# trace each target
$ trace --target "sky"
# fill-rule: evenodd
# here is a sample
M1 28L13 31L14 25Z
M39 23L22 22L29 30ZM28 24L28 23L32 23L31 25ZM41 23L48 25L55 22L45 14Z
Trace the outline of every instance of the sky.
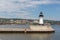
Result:
M38 19L39 17L40 12L43 12L44 16L44 19L53 20L59 20L60 22L60 0L0 0L0 18L17 18L30 19Z

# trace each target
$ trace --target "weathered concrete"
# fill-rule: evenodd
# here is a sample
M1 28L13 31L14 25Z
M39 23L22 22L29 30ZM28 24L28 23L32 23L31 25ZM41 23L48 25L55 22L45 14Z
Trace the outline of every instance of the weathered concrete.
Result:
M30 25L30 29L33 31L56 31L49 25Z
M54 30L50 31L38 30L40 31L32 30L28 28L25 29L24 27L24 29L20 28L0 28L0 33L49 33L54 32Z
M0 33L48 33L55 32L55 30L50 26L52 25L32 25L34 24L30 25L29 24L30 28L0 28Z

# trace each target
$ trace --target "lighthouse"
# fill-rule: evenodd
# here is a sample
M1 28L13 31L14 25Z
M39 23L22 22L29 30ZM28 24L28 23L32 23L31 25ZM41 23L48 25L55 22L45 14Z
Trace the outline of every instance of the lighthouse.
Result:
M39 24L42 25L44 24L43 20L44 16L42 12L40 12L39 17Z
M37 33L41 32L45 33L44 32L46 33L47 31L47 33L56 31L51 27L50 23L49 22L46 26L43 20L44 18L44 16L42 12L40 12L39 16L39 20L38 24L31 24L30 27L31 32L37 32L35 33L39 32Z

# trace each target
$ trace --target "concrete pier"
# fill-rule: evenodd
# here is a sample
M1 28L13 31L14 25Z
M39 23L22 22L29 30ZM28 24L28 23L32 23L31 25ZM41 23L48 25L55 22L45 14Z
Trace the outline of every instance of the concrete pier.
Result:
M55 31L52 27L51 25L40 25L36 24L38 25L30 25L30 29L33 31L39 32L37 31L43 32L47 32L47 33L51 32L55 32Z
M44 30L35 31L28 28L24 29L26 28L22 29L24 28L0 28L0 33L50 33L55 31L53 30L49 30L45 31L47 30L43 31Z

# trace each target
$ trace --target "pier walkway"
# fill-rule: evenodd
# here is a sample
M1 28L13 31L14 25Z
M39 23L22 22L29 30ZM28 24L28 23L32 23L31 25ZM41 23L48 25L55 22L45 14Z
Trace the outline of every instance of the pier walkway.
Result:
M0 33L48 33L46 32L50 33L48 32L54 32L54 30L39 30L39 31L28 29L30 28L0 28Z

